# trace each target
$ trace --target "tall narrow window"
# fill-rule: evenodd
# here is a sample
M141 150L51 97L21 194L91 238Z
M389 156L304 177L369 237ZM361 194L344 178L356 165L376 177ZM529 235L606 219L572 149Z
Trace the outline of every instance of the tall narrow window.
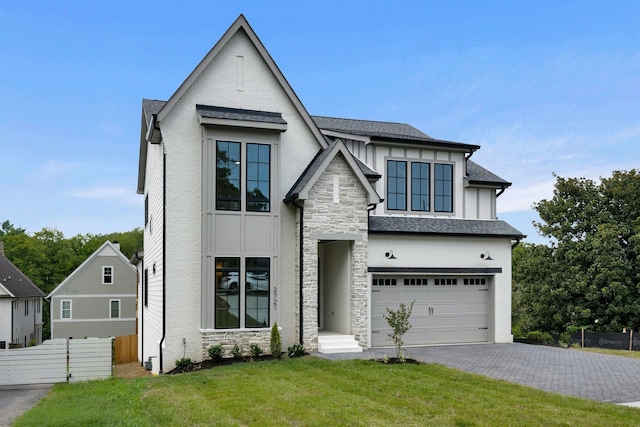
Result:
M434 206L436 212L452 212L453 180L453 165L449 164L435 164L434 189Z
M225 210L239 211L241 207L241 160L240 151L241 143L235 142L217 141L216 150L216 209Z
M103 277L102 283L105 284L113 284L113 267L111 266L103 266L102 271L103 269L102 279Z
M406 210L406 180L407 176L406 163L405 161L401 161L387 160L387 175L388 179L387 186L387 208L391 210Z
M72 317L72 313L71 300L65 300L61 301L61 318L64 319L71 319Z
M110 318L120 318L120 300L110 300Z
M245 328L264 327L269 327L269 305L270 283L270 258L246 258L246 265L245 307Z
M149 194L145 195L144 206L144 220L145 228L148 223L149 213L149 206L148 195Z
M270 146L263 144L247 144L247 172L246 170L247 180L246 207L247 211L257 211L266 212L270 211Z
M240 328L240 258L216 258L215 285L215 328Z
M415 211L430 211L430 163L412 162L411 165L411 209Z

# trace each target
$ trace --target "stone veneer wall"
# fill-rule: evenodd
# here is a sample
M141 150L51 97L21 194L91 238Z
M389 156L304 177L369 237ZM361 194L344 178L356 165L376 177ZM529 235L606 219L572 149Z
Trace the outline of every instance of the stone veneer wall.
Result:
M318 322L317 304L318 288L318 241L311 238L311 234L358 234L358 240L353 240L351 246L350 321L351 332L364 348L368 344L368 281L367 277L368 241L368 194L341 155L337 155L332 161L310 191L308 199L304 201L304 225L303 318L303 343L308 350L317 350ZM334 202L334 177L339 174L339 203ZM296 253L299 253L299 234L296 240ZM299 321L297 318L297 329L296 336L299 336ZM299 290L296 294L296 300L299 305ZM300 276L296 268L296 279Z
M222 344L225 352L223 356L229 357L234 345L237 344L242 348L243 354L248 355L251 344L258 344L265 354L270 354L270 340L271 328L266 328L262 330L242 330L218 332L201 332L202 352L202 360L209 359L208 350L210 347L218 344Z

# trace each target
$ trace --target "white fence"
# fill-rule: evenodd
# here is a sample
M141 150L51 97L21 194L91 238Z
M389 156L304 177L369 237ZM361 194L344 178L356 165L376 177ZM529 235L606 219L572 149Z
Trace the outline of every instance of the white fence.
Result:
M108 338L77 339L75 340L61 339L47 340L42 345L24 348L7 350L0 350L0 385L36 384L41 383L76 382L88 380L109 378L112 374L112 340Z

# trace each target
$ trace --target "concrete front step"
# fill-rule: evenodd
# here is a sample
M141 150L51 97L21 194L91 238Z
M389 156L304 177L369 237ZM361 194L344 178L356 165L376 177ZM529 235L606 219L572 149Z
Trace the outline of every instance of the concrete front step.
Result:
M363 348L358 343L353 335L320 335L318 338L318 352L328 354L343 353L351 353L362 352Z

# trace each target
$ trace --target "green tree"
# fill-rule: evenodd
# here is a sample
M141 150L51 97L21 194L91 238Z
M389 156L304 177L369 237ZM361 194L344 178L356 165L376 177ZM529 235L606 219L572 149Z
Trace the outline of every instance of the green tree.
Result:
M557 178L552 199L539 201L535 207L542 221L534 224L542 235L551 239L550 245L523 245L514 251L514 324L525 332L536 329L553 332L563 332L569 326L588 326L597 331L619 331L625 327L638 328L640 324L640 197L640 175L636 170L614 172L610 178L601 178L600 183L584 178Z

